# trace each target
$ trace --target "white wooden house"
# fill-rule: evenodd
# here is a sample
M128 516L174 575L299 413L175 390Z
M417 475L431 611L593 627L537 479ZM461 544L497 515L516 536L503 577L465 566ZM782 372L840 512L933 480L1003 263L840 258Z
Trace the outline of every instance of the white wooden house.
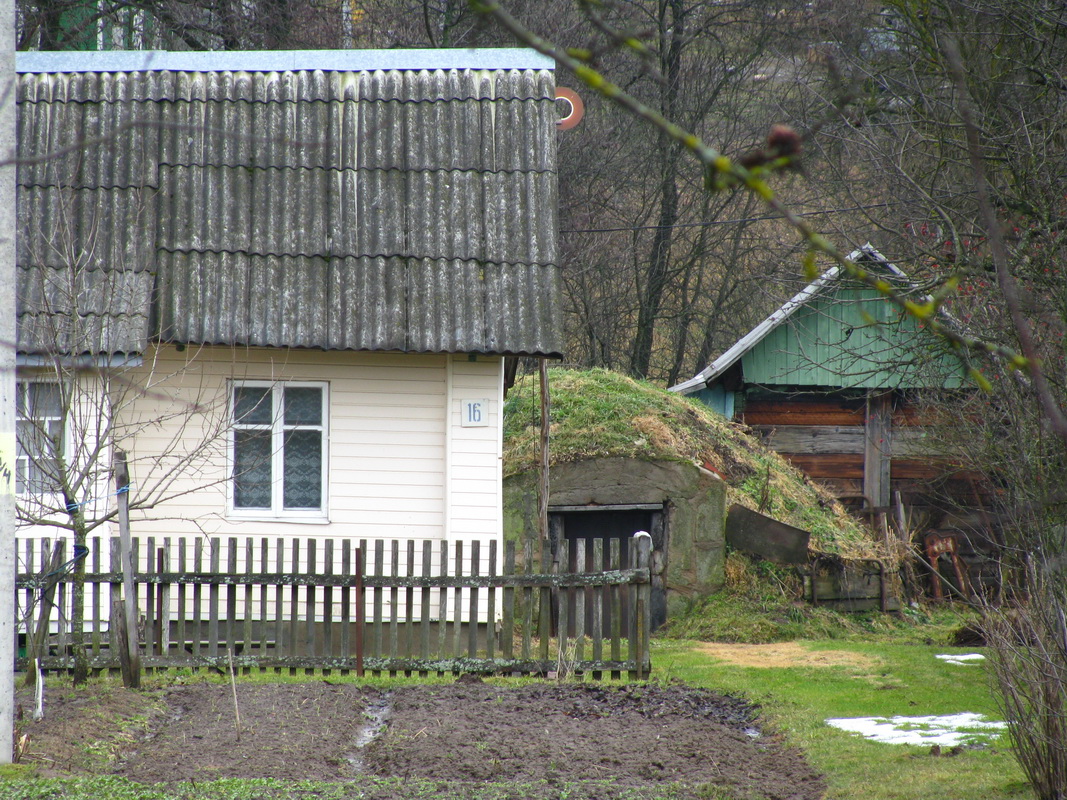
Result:
M112 52L18 54L19 503L24 512L19 537L55 536L68 502L92 519L106 520L115 504L112 461L116 447L128 453L135 536L283 537L493 541L501 535L501 411L506 357L557 357L561 348L556 210L556 111L552 61L528 50L495 50L208 53ZM56 459L80 476L57 501ZM113 534L110 518L91 535ZM62 444L50 453L45 432Z

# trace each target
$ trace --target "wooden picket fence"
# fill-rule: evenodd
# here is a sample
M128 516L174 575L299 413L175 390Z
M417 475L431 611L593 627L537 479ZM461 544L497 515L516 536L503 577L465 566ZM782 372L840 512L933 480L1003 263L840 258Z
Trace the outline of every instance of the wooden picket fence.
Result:
M507 541L501 563L496 542L439 543L389 540L237 539L134 539L132 554L138 618L137 649L143 669L192 668L406 674L481 673L550 675L564 673L642 677L649 673L650 537L639 535L625 547L619 539L574 542L572 558L561 541L554 554L527 541L521 548ZM27 539L19 544L20 668L27 668L36 655L42 670L70 670L73 665L72 603L73 565L64 561L62 544ZM120 669L116 619L123 614L120 542L94 538L86 558L82 639L93 671ZM628 549L634 566L624 566L620 553ZM569 564L585 565L584 570L560 571Z

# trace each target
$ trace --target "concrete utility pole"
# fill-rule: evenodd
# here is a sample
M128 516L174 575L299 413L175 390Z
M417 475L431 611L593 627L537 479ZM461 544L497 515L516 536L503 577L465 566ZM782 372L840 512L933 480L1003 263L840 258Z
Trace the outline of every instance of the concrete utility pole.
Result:
M16 437L15 433L16 255L15 164L0 165L0 763L11 763L13 759L14 733L15 598L15 477ZM0 0L0 162L10 162L15 154L16 127L15 122L15 0Z

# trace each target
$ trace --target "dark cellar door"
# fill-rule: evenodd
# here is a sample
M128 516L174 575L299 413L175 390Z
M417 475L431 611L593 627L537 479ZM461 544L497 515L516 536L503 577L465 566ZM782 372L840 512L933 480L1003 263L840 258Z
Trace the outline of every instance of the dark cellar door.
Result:
M550 511L550 529L557 538L560 534L569 544L569 562L564 568L570 572L579 571L575 543L583 539L586 550L586 564L580 567L585 570L592 569L593 542L597 539L602 540L605 560L609 554L609 539L620 539L621 569L630 567L630 540L637 531L645 531L651 534L653 550L665 551L663 515L662 507L613 509L593 506L589 509ZM653 630L665 621L666 597L660 581L654 581L652 591L652 624ZM602 614L604 630L610 630L611 609L606 596ZM591 630L593 609L586 604L586 631ZM624 599L624 619L628 612L628 602ZM569 633L574 635L573 614Z

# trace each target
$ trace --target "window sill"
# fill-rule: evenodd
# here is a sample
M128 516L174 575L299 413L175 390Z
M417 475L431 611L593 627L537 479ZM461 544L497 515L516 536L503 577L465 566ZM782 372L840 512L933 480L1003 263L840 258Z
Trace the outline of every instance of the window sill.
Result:
M267 512L240 512L230 509L225 518L231 522L281 523L304 525L326 525L330 523L329 517L324 515L278 515Z

